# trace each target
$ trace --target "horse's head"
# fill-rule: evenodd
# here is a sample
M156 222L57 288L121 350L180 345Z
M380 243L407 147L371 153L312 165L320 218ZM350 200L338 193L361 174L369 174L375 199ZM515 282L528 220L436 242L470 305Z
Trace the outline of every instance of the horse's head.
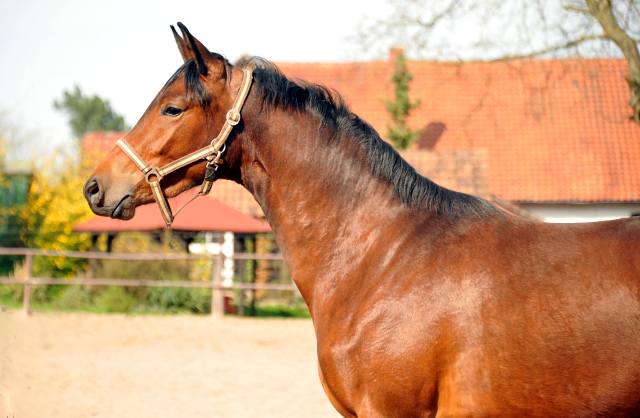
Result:
M203 182L208 164L212 165L231 130L239 120L239 114L229 111L233 106L238 107L238 96L248 92L247 74L231 66L224 58L211 52L192 36L182 24L178 23L182 33L182 38L171 26L180 51L185 62L160 91L133 129L107 156L92 173L84 187L84 194L93 212L99 215L125 220L133 217L137 206L152 202L154 198L154 186L156 200L163 194L170 198ZM234 158L234 153L227 151L225 163ZM224 164L221 173L228 174L229 164ZM193 154L199 154L185 162L184 157ZM230 136L226 146L232 142ZM223 135L224 140L216 142Z

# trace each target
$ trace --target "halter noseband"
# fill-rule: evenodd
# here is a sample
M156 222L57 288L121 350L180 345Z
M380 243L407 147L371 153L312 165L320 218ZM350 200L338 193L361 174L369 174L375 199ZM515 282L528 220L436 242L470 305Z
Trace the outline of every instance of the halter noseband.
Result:
M242 84L233 106L226 114L226 120L218 136L212 140L209 145L159 168L150 166L131 146L124 138L119 139L116 144L132 161L142 172L151 189L167 227L170 228L173 221L182 208L199 196L209 194L218 166L217 162L225 149L224 144L232 130L241 120L240 112L247 96L252 82L252 71L244 69ZM207 168L200 192L182 206L173 214L159 183L168 174L192 163L203 159L207 160Z

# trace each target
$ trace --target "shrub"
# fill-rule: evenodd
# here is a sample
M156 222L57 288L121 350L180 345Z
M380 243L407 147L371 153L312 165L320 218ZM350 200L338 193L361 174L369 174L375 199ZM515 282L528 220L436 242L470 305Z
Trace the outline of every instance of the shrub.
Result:
M23 300L24 290L24 286L20 284L2 284L0 287L0 302L9 301L16 302L20 302Z
M139 303L138 299L132 295L126 292L125 288L121 286L108 286L103 291L103 292L94 298L94 306L99 310L103 312L131 312Z
M203 313L210 312L211 308L211 289L201 288L184 288L167 287L163 288L149 288L144 300L145 307L163 312L177 313L186 311L196 313Z
M85 309L91 306L92 302L91 294L82 286L78 285L70 285L63 290L55 303L55 307L63 309Z

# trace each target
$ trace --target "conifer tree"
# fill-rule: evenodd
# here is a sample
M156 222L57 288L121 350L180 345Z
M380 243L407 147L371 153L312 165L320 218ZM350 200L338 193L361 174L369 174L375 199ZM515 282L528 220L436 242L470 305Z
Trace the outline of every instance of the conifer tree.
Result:
M385 104L391 120L391 124L387 126L389 137L396 149L403 150L411 146L419 137L420 131L410 129L406 120L412 110L420 105L420 99L412 103L409 98L409 83L413 79L413 75L408 71L406 56L402 50L398 55L394 64L394 71L391 80L395 87L395 101L386 101Z

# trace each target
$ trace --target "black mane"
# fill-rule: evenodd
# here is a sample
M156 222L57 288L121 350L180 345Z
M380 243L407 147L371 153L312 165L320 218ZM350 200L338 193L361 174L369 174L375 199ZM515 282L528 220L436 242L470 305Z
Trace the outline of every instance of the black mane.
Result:
M254 68L254 79L262 97L263 104L309 112L319 118L322 124L331 126L337 131L361 144L365 151L373 174L391 183L404 203L414 208L433 210L440 214L455 216L467 214L474 214L478 216L498 214L498 209L489 202L481 198L449 190L438 185L417 173L400 155L391 145L381 139L378 133L367 123L351 112L343 100L337 92L326 87L299 81L293 81L284 76L274 64L260 58L254 57L240 61L237 66Z

